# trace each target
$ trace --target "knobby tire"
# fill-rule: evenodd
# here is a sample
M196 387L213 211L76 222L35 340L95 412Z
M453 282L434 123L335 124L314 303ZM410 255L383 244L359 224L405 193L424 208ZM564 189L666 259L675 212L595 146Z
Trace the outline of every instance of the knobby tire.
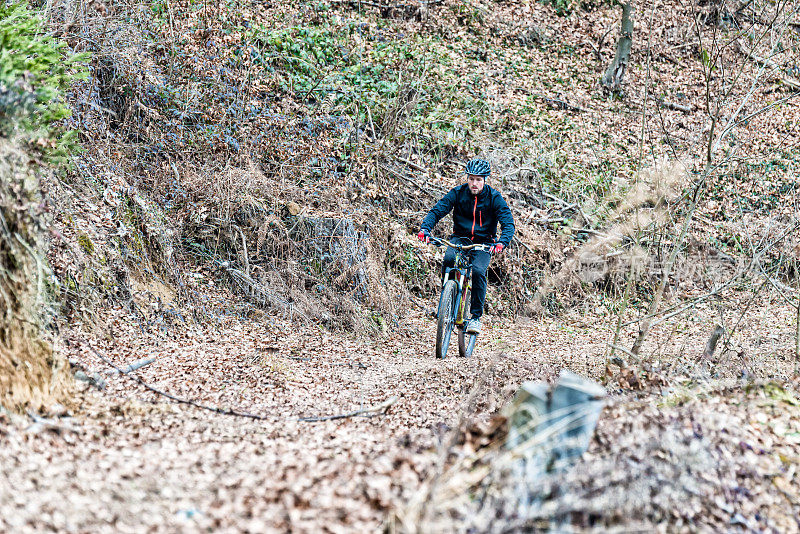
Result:
M448 349L451 335L454 324L455 306L457 298L458 286L454 280L450 280L445 283L443 288L438 310L437 332L436 345L436 357L441 359L445 357Z
M459 327L458 334L458 342L459 356L464 357L470 357L474 350L476 344L477 334L468 334L465 332L466 328L466 324Z
M471 302L471 290L467 289L463 298L464 300L463 306L462 323L458 328L458 335L457 333L459 357L470 357L475 347L477 335L473 334L466 334L465 330L469 319L471 316L470 312Z

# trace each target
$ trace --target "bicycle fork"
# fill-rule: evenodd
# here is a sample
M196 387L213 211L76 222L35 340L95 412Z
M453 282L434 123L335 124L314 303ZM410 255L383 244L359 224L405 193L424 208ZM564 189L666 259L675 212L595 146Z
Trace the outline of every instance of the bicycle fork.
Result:
M460 272L457 275L457 282L459 287L458 301L455 324L458 325L463 325L464 323L466 300L467 291L471 289L471 278Z

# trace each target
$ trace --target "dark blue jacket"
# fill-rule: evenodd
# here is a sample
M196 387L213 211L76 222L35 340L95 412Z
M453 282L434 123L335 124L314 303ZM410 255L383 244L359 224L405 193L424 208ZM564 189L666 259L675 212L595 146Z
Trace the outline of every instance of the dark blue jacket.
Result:
M466 237L477 243L501 243L507 247L512 239L515 231L514 219L508 205L499 192L486 184L477 196L473 195L466 183L450 190L426 215L421 225L421 229L430 232L439 220L452 210L454 223L453 234L460 237ZM499 240L496 239L498 221L502 227L502 234Z

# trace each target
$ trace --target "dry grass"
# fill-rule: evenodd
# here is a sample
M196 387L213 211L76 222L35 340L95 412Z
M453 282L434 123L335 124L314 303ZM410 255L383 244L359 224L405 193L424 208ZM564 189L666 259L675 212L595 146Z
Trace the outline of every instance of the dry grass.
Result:
M463 445L450 451L451 464L438 480L425 505L414 499L388 522L390 532L528 532L535 531L582 532L672 532L684 527L689 531L720 531L739 521L747 530L794 531L797 527L797 504L790 481L795 472L784 468L784 458L796 455L797 445L790 437L762 438L754 421L760 410L771 410L770 416L781 421L796 418L796 399L777 383L769 382L744 388L734 382L719 382L694 390L680 399L666 398L631 399L622 397L610 398L587 454L543 473L542 460L558 444L543 432L536 432L525 442L514 448L506 446L505 435L492 425L475 428L465 433ZM762 439L768 442L759 459L750 449Z
M386 269L386 254L380 244L390 240L384 225L363 216L346 217L320 209L309 210L291 200L294 196L272 178L268 177L253 163L243 167L230 168L221 173L199 172L186 173L184 177L190 204L201 208L182 212L181 241L200 258L214 262L225 272L234 288L257 306L278 310L290 316L321 323L330 327L366 331L384 328L387 320L396 321L405 294L400 281ZM339 191L331 189L323 199L325 205L334 205Z
M642 241L648 236L658 236L668 232L672 214L670 206L677 198L681 187L685 185L687 179L685 166L679 163L665 161L636 175L632 184L619 194L605 199L605 208L609 213L608 226L572 252L559 271L546 277L533 300L538 303L555 292L562 294L584 294L588 287L600 285L619 294L629 276L638 281L651 282L658 276L657 261L658 248Z
M40 314L46 303L45 278L47 269L42 251L44 228L44 214L38 198L38 181L27 165L29 158L7 142L0 143L0 405L8 409L40 408L52 402L63 400L68 392L68 379L65 370L66 362L55 356L50 345L40 338Z

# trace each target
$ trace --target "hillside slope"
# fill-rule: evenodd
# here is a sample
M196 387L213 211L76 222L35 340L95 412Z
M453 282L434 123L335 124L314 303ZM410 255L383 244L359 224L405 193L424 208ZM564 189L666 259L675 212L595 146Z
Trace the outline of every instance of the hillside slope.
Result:
M522 531L562 524L585 530L797 530L800 417L797 398L800 343L797 266L797 17L791 4L667 1L634 8L633 48L620 93L610 93L597 82L613 56L621 9L603 2L355 0L247 3L158 0L153 2L49 2L43 12L52 32L75 52L91 52L88 78L70 84L66 127L76 130L82 148L68 169L41 176L50 221L48 295L55 301L48 332L57 362L69 360L77 391L70 406L48 405L26 416L0 411L0 530L231 531ZM440 252L415 240L421 217L437 198L462 180L463 163L475 154L488 158L494 171L489 183L507 198L519 226L516 240L504 256L493 258L485 324L474 359L432 357ZM524 380L551 380L566 368L606 385L610 398L589 451L568 478L542 481L549 494L524 517L514 508L502 462L497 413ZM352 414L391 400L387 411ZM129 374L118 369L137 362L144 366ZM709 335L721 329L718 346L710 346ZM475 482L477 468L492 474Z
M86 149L72 181L89 202L65 207L60 230L74 243L79 237L114 256L59 269L60 278L83 277L89 264L99 279L88 283L107 299L114 280L141 279L126 283L125 296L153 278L177 289L176 302L192 306L185 279L158 258L175 259L179 264L226 265L229 281L254 302L282 309L293 303L302 315L328 323L350 305L336 297L355 288L340 276L356 263L377 278L390 277L392 291L372 286L359 303L387 318L409 307L405 290L429 292L435 287L431 257L410 240L426 208L457 181L460 164L475 153L489 158L496 170L491 182L508 197L519 224L518 245L493 271L505 299L496 306L505 313L527 313L573 305L573 290L536 294L543 281L581 259L593 235L622 234L602 255L620 252L619 243L642 242L657 262L670 243L649 236L678 232L657 212L631 230L632 215L664 204L678 217L690 207L685 194L702 182L704 196L690 230L700 254L756 254L745 239L773 220L784 226L795 209L796 108L787 80L794 67L797 34L789 13L756 3L736 13L670 2L635 12L633 47L622 96L609 94L597 83L613 52L619 14L614 7L585 5L561 16L553 6L536 2L441 2L427 5L323 2L299 5L159 3L149 6L97 6L84 12L69 36L74 48L94 52L93 79L74 90L72 125L81 132ZM350 220L369 237L365 259L352 250L335 267L310 263L307 243L324 230L325 218ZM639 171L665 169L665 160L681 161L682 168L670 178L671 194ZM609 266L599 277L616 290L628 266ZM102 208L84 228L69 215ZM344 324L369 328L363 313L353 310ZM691 284L708 287L709 273ZM780 262L781 252L769 251L770 260ZM768 69L753 57L770 57Z

